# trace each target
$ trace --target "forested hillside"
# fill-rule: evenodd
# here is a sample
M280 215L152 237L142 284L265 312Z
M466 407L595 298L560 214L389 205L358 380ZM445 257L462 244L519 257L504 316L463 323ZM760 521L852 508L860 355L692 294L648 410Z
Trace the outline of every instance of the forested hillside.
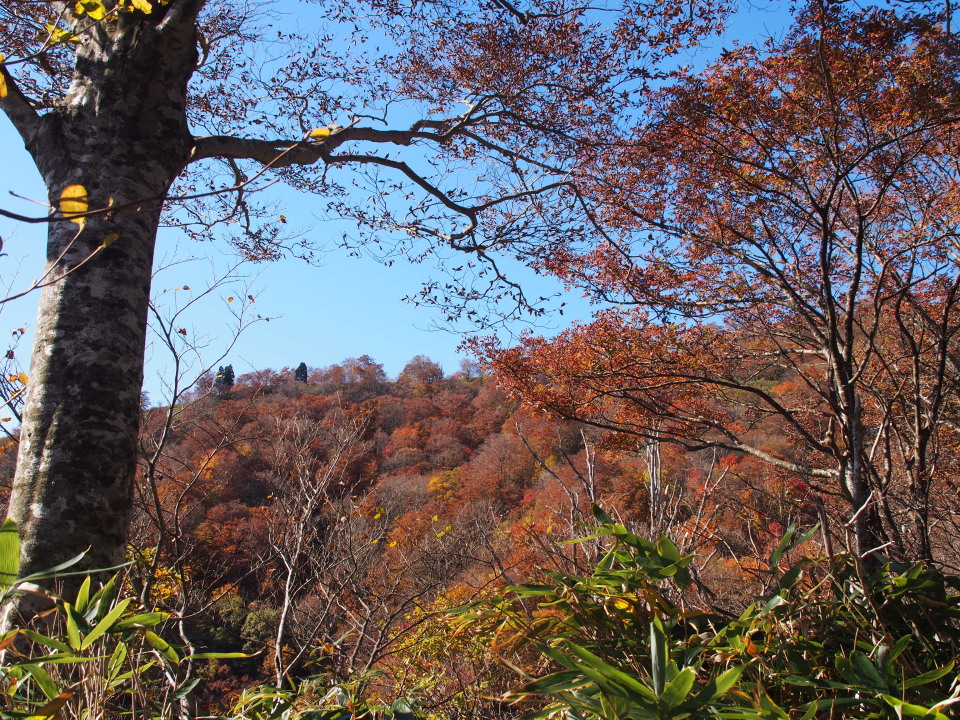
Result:
M136 505L123 587L135 606L158 614L164 635L181 653L222 655L219 659L193 661L172 687L190 687L190 714L228 713L245 703L264 704L251 687L299 688L289 705L369 708L392 703L436 719L509 717L543 703L536 685L505 703L525 672L535 677L552 668L532 652L551 637L581 638L603 659L632 663L633 625L641 597L665 613L674 641L710 648L717 671L755 662L761 675L784 671L762 665L760 646L812 641L833 622L838 652L857 652L856 634L870 632L873 621L854 610L865 598L841 582L841 600L817 582L851 573L840 555L822 560L846 542L843 499L824 497L805 482L741 452L685 451L670 443L642 442L526 409L471 363L450 376L424 355L413 358L394 380L371 358L364 356L328 367L269 370L234 377L230 366L208 375L176 406L143 409ZM954 608L957 597L937 594L937 579L913 573L930 602ZM756 600L773 597L788 611L771 627ZM756 447L785 451L783 435L758 431L752 439ZM828 624L807 638L788 629L797 622ZM767 381L776 396L797 392L783 376ZM946 540L936 543L940 566L957 564ZM948 657L958 636L951 637L932 657ZM337 697L310 697L317 682ZM817 651L813 647L779 652L806 652L815 671ZM803 697L777 692L777 701L799 703ZM901 613L908 593L883 612ZM707 631L738 618L736 624L715 635ZM270 707L282 707L281 695L267 695ZM594 564L607 550L612 567ZM9 474L13 443L3 448ZM820 528L798 537L795 527ZM122 692L109 702L122 708Z

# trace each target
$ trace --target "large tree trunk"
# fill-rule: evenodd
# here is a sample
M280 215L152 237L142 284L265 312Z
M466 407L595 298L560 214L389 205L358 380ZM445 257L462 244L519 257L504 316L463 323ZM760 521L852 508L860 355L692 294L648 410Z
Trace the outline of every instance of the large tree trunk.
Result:
M141 14L122 14L111 35L92 33L78 50L73 86L59 109L44 116L28 146L44 178L52 205L56 207L64 187L78 184L87 190L90 210L112 208L79 221L56 221L49 226L46 285L41 294L10 514L21 527L23 573L47 568L89 547L84 567L105 567L123 561L132 498L147 316L154 247L163 198L187 160L192 144L186 122L186 84L197 62L193 24L189 17L178 27L165 27Z
M46 568L89 545L86 567L105 567L122 562L133 489L148 300L158 213L153 210L114 218L112 222L92 218L81 232L74 223L56 223L50 227L48 271L53 278L69 271L66 277L44 288L41 293L17 469L9 514L20 524L26 573ZM118 239L103 251L96 250L110 233L117 233ZM55 259L73 242L62 263Z

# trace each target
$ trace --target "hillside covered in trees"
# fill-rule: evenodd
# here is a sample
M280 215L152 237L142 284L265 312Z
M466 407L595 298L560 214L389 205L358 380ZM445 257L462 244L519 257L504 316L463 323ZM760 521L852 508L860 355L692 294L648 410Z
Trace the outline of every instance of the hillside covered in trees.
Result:
M557 630L530 620L537 594L589 574L611 538L629 548L683 563L658 579L680 583L659 600L668 618L714 617L713 624L751 616L761 597L804 597L796 612L810 613L809 595L827 601L815 578L851 572L816 560L843 546L846 516L842 499L823 498L806 483L741 452L684 451L671 444L646 441L625 445L621 436L528 410L468 362L451 376L423 355L413 358L394 380L369 356L323 368L256 372L225 382L223 370L207 375L181 405L143 410L136 503L125 586L139 607L167 613L166 637L178 647L225 657L195 663L180 684L202 680L190 693L192 713L225 713L258 685L295 688L306 679L350 690L354 702L375 705L407 699L418 713L437 718L514 717L520 710L502 699L518 687L517 664L533 676L549 667L517 639ZM579 580L567 590L600 605L570 626L596 641L607 632L630 645L631 604L660 590L631 587L650 580L624 572L608 589ZM723 667L758 661L761 617L743 624ZM948 513L938 519L938 565L954 566ZM785 540L793 562L807 557L802 586L782 583ZM498 604L505 590L538 582L514 611ZM754 436L757 447L782 450L782 435ZM550 606L582 611L559 591ZM770 392L787 395L797 391L785 377ZM496 638L526 613L511 641ZM446 611L477 606L469 622ZM794 527L817 527L821 529L798 540ZM602 536L571 544L598 526ZM614 518L596 515L604 507Z

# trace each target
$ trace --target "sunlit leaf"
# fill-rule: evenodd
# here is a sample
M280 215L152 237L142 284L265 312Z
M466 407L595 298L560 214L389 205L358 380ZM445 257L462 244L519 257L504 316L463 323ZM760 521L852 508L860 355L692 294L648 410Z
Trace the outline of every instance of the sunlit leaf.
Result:
M20 565L20 542L18 529L14 520L7 518L0 527L0 591L4 592L12 586L17 579Z
M84 223L84 218L74 218L70 216L85 213L89 210L88 190L82 185L74 184L66 187L62 192L60 196L60 211L73 222L82 226Z

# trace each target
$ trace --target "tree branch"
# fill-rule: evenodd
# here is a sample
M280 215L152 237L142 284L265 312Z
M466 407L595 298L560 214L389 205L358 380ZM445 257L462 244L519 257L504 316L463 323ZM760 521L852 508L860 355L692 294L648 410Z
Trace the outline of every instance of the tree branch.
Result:
M38 132L40 127L41 119L30 103L20 90L15 80L2 63L0 63L0 76L3 80L6 90L5 94L0 93L0 108L10 120L22 138L25 145L29 148Z
M349 141L360 141L408 146L415 140L422 139L444 142L449 136L445 133L424 131L419 129L403 130L381 130L365 127L348 127L334 130L329 137L319 142L302 139L297 140L281 139L263 140L225 136L202 136L195 139L195 146L189 162L212 158L250 159L275 168L313 164L337 147Z

